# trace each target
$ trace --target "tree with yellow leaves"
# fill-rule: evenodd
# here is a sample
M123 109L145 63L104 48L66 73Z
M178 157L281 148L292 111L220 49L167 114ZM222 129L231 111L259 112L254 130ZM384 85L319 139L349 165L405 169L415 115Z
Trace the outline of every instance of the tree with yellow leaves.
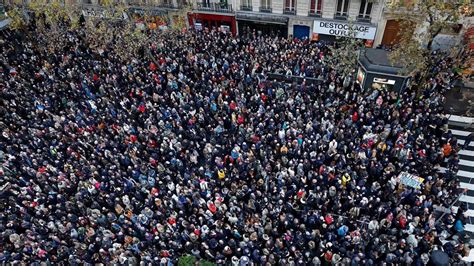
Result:
M32 0L27 4L21 0L14 0L6 2L6 8L8 12L8 16L12 19L11 28L22 30L32 22L34 30L38 33L40 45L45 45L52 53L56 49L61 49L68 38L68 32L73 31L82 33L83 39L92 50L101 50L112 49L117 55L125 60L136 55L140 51L148 48L152 35L156 33L147 28L148 23L154 15L146 1L133 3L144 10L142 17L144 27L139 26L134 19L128 19L126 12L130 10L130 6L125 5L124 1L106 0L100 0L98 5L94 6L90 5L84 6L78 4L74 1L54 0ZM167 21L172 21L170 30L182 30L186 25L186 17L189 7L185 6L178 10L168 13ZM26 14L30 14L31 19L27 18Z
M473 15L473 9L471 0L400 0L396 1L391 1L390 9L392 13L396 15L402 29L399 33L399 43L394 45L389 57L391 61L400 65L404 66L404 74L412 74L417 73L423 77L427 75L429 70L434 62L431 61L431 54L435 38L441 33L445 31L452 31L454 26L458 24L464 17Z

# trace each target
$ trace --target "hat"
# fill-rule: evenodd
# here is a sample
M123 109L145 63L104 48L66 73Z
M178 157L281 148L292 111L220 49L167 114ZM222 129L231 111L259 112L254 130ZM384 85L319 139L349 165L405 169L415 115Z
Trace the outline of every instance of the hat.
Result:
M216 205L214 203L210 202L208 204L208 208L213 214L216 213L217 209Z
M332 252L328 251L324 254L324 257L327 262L331 262L332 260L333 255Z
M330 224L334 221L332 216L328 214L329 215L326 215L324 219L326 223L327 224L329 225Z
M218 170L218 178L220 179L224 179L225 175L225 171L222 169L220 170Z
M259 240L258 239L257 233L255 232L250 235L250 240L255 241Z

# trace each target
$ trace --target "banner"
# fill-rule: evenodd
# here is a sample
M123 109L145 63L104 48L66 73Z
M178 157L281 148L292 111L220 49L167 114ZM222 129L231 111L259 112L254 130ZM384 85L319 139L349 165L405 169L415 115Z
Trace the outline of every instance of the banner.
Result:
M323 34L337 36L346 37L350 35L351 31L353 32L355 38L372 40L374 39L377 28L368 24L350 24L346 22L333 21L319 20L315 20L313 26L313 33Z
M413 175L406 172L401 172L398 177L401 183L404 185L417 189L419 189L421 184L422 184L424 180L425 179L418 176Z

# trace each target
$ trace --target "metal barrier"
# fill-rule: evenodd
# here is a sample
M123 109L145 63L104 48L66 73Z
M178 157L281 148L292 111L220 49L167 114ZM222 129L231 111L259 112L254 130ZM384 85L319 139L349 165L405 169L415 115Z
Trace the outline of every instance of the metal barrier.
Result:
M291 75L287 75L275 73L267 73L266 75L268 80L272 81L273 80L290 83L295 83L302 84L304 80L306 84L322 84L326 82L325 80L316 78L308 77L304 77Z

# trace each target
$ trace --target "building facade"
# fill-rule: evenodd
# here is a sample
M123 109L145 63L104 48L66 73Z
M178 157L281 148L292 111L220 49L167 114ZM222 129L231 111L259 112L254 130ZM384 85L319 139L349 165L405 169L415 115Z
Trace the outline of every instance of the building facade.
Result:
M383 31L379 26L379 22L383 13L385 0L217 0L194 0L194 9L190 17L190 25L194 25L198 28L211 26L218 27L222 25L229 27L232 32L237 34L258 33L272 34L286 37L291 36L301 39L307 38L314 40L334 40L338 36L344 36L353 31L356 38L364 39L369 47L376 44L375 40L380 39Z

